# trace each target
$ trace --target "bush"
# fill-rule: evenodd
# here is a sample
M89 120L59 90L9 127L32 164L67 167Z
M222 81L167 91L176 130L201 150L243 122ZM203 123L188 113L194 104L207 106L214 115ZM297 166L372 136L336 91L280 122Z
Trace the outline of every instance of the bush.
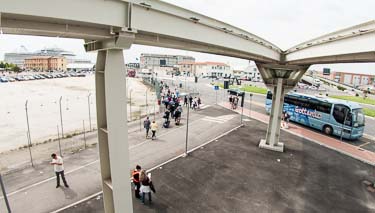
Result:
M346 89L346 88L339 85L337 85L337 89L343 91L347 90Z
M359 94L357 92L355 96L358 97L359 97Z

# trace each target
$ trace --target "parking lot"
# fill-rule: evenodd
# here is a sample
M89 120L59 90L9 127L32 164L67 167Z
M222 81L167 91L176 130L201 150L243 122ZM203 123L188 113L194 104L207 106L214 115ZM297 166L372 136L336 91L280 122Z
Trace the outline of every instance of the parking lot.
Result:
M0 78L0 83L4 83L22 81L36 80L51 79L56 78L77 77L86 77L86 75L91 74L92 74L91 70L86 72L36 72L38 73L32 72L24 72L17 74L11 74L7 75L3 73L3 74Z

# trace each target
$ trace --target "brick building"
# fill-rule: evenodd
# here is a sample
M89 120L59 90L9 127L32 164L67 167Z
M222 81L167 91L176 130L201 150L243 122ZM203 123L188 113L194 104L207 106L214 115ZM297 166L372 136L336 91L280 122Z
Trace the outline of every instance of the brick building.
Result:
M340 72L334 71L327 75L323 75L322 71L318 73L319 76L330 80L336 81L336 82L352 86L369 85L373 85L374 83L374 75L364 74L356 73Z
M50 71L54 70L61 71L66 71L67 61L65 57L45 56L33 56L35 57L26 58L24 63L25 65L24 67L27 69L31 69L41 71Z

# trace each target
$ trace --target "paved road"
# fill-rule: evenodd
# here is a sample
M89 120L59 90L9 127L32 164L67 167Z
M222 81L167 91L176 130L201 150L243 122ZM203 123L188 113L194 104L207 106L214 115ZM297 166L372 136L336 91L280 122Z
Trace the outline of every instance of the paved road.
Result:
M188 81L188 86L192 91L195 87L200 93L204 104L205 103L214 105L217 99L218 102L227 101L228 97L224 90L220 90L216 93L213 89L213 85L210 85L211 80L207 79L199 79L199 81L196 85L192 80ZM353 141L344 141L346 142L359 147L370 151L375 152L375 119L370 117L366 117L365 137L360 138L359 140ZM254 111L264 114L266 114L264 105L266 97L263 95L255 94L252 98L252 102L251 107ZM248 95L247 97L246 97L248 101L245 101L245 108L250 109L250 98ZM366 107L368 106L363 106Z

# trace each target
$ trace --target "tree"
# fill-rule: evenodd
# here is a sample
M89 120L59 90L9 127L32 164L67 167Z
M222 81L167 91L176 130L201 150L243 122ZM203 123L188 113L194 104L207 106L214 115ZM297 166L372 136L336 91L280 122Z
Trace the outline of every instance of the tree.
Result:
M1 61L0 64L0 68L5 68L5 65L3 61Z
M12 69L12 71L17 72L21 72L21 70L16 64Z

